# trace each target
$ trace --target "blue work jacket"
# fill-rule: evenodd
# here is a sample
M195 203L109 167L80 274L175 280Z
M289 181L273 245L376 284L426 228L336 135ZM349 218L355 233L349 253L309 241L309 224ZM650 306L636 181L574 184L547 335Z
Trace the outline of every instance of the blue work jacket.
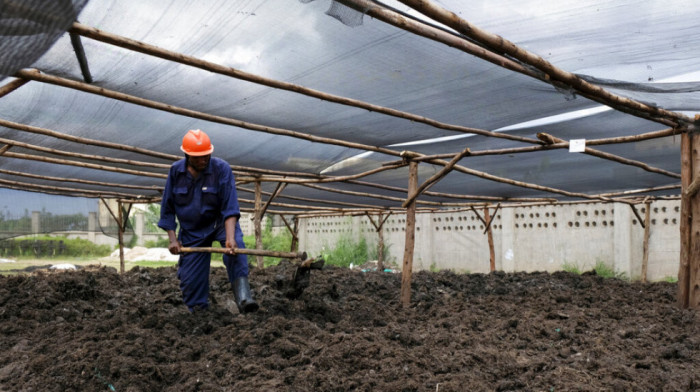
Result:
M159 227L165 230L176 230L176 215L180 225L179 237L184 246L195 241L211 236L217 229L221 229L225 220L233 216L240 217L240 212L235 184L235 179L230 167L224 160L212 156L208 165L196 179L188 172L185 159L179 160L171 166L164 190L161 205L161 217L158 223ZM242 232L237 222L235 237L242 237Z

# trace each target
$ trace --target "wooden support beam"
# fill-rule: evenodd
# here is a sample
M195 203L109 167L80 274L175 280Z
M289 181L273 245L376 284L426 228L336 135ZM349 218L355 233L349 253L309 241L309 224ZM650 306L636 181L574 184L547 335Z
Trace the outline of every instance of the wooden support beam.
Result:
M286 187L287 183L279 182L274 192L272 193L267 201L261 210L261 216L265 216L264 215L268 208L270 204L282 191ZM256 182L256 194L257 192L258 186L259 182L260 181Z
M494 220L487 217L486 218L486 219L488 222L484 231L484 234L486 234L486 232L491 230L491 226L493 221ZM493 215L494 217L497 215L498 211L501 207L501 203L498 203L494 211ZM488 204L487 206L484 207L488 207Z
M292 237L290 248L291 251L296 251L298 246L298 220L297 216L293 216L293 228L283 214L278 214L284 223L290 233Z
M1 98L14 91L28 82L29 82L29 80L21 78L17 78L0 87L0 98Z
M589 147L585 147L584 152L585 154L624 164L638 167L646 171L664 175L674 178L680 179L680 174L651 166L643 162L637 161L594 149ZM536 135L541 140L545 141L549 144L558 143L565 145L568 149L570 142L546 133L541 132Z
M68 178L52 176L39 175L28 173L9 170L0 169L0 174L10 175L50 181L65 182L70 182L89 185L112 187L113 188L120 188L131 189L146 190L162 192L164 188L163 186L150 185L152 186L144 185L136 185L117 183L86 180L75 178Z
M488 223L486 227L485 232L487 235L487 239L489 248L490 262L490 270L491 272L495 271L495 253L493 236L492 232L491 227L492 218L489 213L489 207L487 204L484 208L484 218ZM495 217L498 209L498 207L494 213L494 217Z
M485 227L487 226L487 222L479 213L474 207L475 206L470 206L470 208L481 222L483 223Z
M628 203L628 204L632 210L637 219L640 223L640 225L644 228L646 227L644 221L643 217L642 219L638 211L633 203Z
M411 286L415 238L416 201L409 203L406 209L406 229L404 254L403 261L401 291L401 302L403 307L406 308L410 306L411 298ZM416 192L418 187L418 163L411 161L409 165L408 197Z
M104 198L100 197L100 199L110 214L117 224L118 230L118 240L120 260L120 273L125 273L124 251L123 228L124 216L122 211L121 202L117 201L117 212L115 213Z
M695 196L695 195L700 189L700 177L695 177L687 188L684 192L685 195L691 198Z
M173 162L182 158L180 155L169 154L123 144L109 142L70 135L47 129L0 119L0 126L6 127L26 132L48 136L85 145L90 145L131 152L162 159ZM241 166L229 165L238 175L242 172L251 172L257 175L266 174L278 176L306 177L313 178L323 178L316 173L291 172L265 169Z
M470 38L486 46L490 51L507 55L535 68L545 74L547 79L569 87L585 97L604 104L618 110L643 118L673 127L686 126L693 123L693 120L682 114L666 110L611 93L601 87L588 82L576 75L558 68L543 58L518 46L505 38L485 31L429 0L399 0L399 1L435 21L441 23Z
M647 281L647 276L649 253L650 225L650 218L651 202L646 200L645 205L644 232L643 247L642 269L641 274L641 281L646 284Z
M82 44L80 35L72 32L69 32L71 43L79 63L80 69L84 79L86 83L92 83L93 79L90 72L86 55Z
M681 135L681 167L682 179L680 230L681 243L678 279L678 303L681 308L700 308L700 195L688 191L694 179L700 177L700 135L694 132Z
M417 198L422 192L426 190L448 174L457 163L460 160L465 156L469 154L470 150L469 148L466 148L454 156L442 169L437 172L427 180L417 189L415 193L410 195L407 200L403 202L402 207L405 208Z
M70 160L54 158L30 154L6 152L3 156L11 158L32 160L50 163L95 169L139 176L145 176L163 179L167 179L167 174L121 168L119 167L102 165L82 162Z
M104 156L87 154L71 152L34 145L0 137L0 143L4 143L18 147L58 155L71 157L95 161L100 161L125 165L164 169L166 170L170 168L170 164L162 164L149 162L115 158Z
M261 227L263 215L262 212L262 192L261 185L260 181L255 181L255 204L254 227L255 241L257 250L263 250L262 237L262 227ZM264 261L263 256L257 255L256 258L256 264L258 268L262 269L264 266Z
M366 212L365 214L369 220L372 225L373 225L378 236L377 253L377 271L384 271L384 257L385 259L384 250L385 243L384 239L383 226L386 221L392 213L390 212L384 216L383 213L379 213L377 217L378 217L377 222L375 222L370 213Z
M112 191L87 190L74 188L43 185L7 180L0 178L0 184L4 186L11 186L31 191L38 191L48 193L53 193L68 194L72 195L78 193L87 197L120 197L129 198L138 197L138 195Z
M224 66L179 53L174 52L142 42L123 37L75 22L69 31L93 39L138 52L223 75L274 88L301 94L326 101L359 108L366 110L425 124L442 129L465 133L482 135L537 144L537 140L508 134L444 123L411 113L401 111L349 98L331 94L287 82L275 80L249 73L230 67Z
M400 152L386 148L351 142L343 140L318 136L276 127L271 127L245 121L228 117L214 115L198 111L175 106L152 100L147 99L68 79L42 73L36 70L20 70L14 76L73 89L162 111L226 125L230 125L264 133L286 136L303 140L340 146L381 153L393 156L399 156Z

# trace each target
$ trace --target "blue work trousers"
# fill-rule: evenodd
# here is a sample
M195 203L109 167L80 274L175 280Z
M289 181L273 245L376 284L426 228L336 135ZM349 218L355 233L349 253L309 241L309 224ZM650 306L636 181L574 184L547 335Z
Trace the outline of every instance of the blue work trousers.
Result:
M184 253L180 255L177 277L180 279L180 288L182 292L184 302L190 311L197 309L204 309L208 308L210 263L211 259L211 253ZM237 277L247 277L249 273L247 255L239 254L233 255L223 254L223 261L226 268L229 282L233 282ZM214 241L218 241L224 247L226 235L224 225L220 225L210 236L198 237L180 233L180 240L183 246L190 247L210 247ZM236 230L235 240L238 248L245 248L241 230Z

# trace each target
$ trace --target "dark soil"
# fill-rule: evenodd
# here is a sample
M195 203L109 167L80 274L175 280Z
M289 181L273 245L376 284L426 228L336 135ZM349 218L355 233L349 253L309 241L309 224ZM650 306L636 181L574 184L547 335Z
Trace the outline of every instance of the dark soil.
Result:
M296 301L284 296L284 284L292 275L294 269L285 264L251 272L251 284L262 308L256 314L244 315L229 312L231 294L223 269L213 269L211 283L212 297L217 301L208 312L189 314L182 303L174 268L134 269L122 275L109 268L87 268L77 271L35 272L30 275L0 276L0 391L497 391L700 391L700 330L697 312L677 308L675 283L642 284L602 278L590 272L581 276L568 273L502 273L462 275L446 272L413 274L411 307L404 309L400 306L400 275L328 267L311 273L311 284Z

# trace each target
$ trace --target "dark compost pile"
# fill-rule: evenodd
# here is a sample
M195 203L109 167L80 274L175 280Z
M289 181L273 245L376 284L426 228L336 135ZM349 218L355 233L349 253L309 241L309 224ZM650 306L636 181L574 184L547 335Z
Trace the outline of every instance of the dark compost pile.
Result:
M422 272L413 274L411 307L405 309L400 306L400 274L366 272L330 267L312 273L310 285L297 300L284 296L284 279L291 279L294 267L285 264L251 272L251 285L262 309L256 314L242 315L229 311L232 297L223 269L213 268L211 279L212 310L190 314L182 303L174 268L133 269L122 275L109 268L90 267L76 271L41 272L0 278L0 391L481 391L700 391L700 338L697 312L676 307L676 284L662 282L647 284L600 278L593 273L516 273L466 274Z

